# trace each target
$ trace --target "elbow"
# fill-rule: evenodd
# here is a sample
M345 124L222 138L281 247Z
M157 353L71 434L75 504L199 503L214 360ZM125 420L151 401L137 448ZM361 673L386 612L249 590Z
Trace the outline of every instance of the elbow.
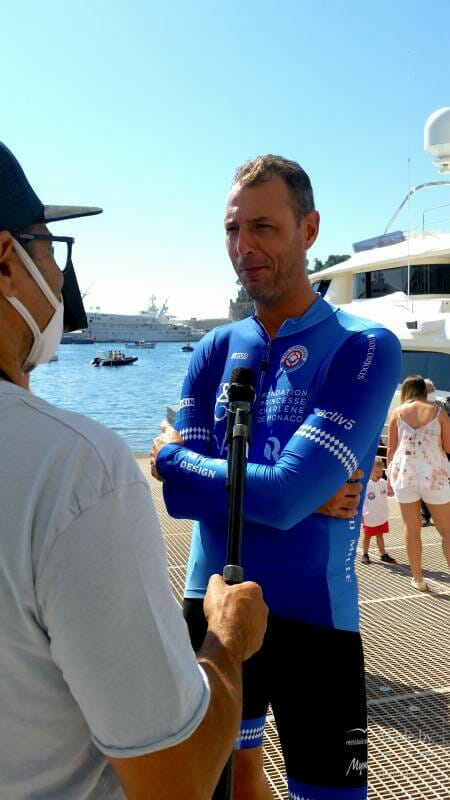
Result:
M286 512L282 515L280 520L276 522L276 525L280 530L287 531L293 528L297 524L302 520L297 515L293 515L290 509L286 509Z
M257 521L269 527L276 528L283 531L289 530L302 520L296 515L292 513L292 504L287 502L281 502L280 505L271 504L270 509L268 508L263 515L258 515Z

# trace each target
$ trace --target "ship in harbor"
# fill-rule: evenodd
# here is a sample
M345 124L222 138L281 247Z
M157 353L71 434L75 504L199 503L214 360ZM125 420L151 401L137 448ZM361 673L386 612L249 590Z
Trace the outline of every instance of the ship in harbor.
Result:
M182 342L197 341L204 335L205 331L197 329L186 323L178 321L168 313L167 300L159 309L155 303L156 297L152 295L148 308L135 315L123 314L108 314L96 310L87 312L88 327L82 331L63 338L63 343L136 342Z

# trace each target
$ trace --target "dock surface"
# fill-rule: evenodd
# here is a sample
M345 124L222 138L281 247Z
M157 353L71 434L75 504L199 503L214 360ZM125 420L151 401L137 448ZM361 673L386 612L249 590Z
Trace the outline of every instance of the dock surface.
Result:
M450 797L450 729L449 716L450 694L450 576L441 550L440 537L434 527L426 527L422 531L424 576L431 591L422 594L411 588L410 571L402 539L402 525L399 508L395 500L390 499L390 533L385 536L386 550L398 560L397 566L385 565L378 561L375 541L371 546L372 563L367 566L361 564L361 545L357 546L356 569L360 590L361 629L364 642L369 716L369 800L445 800ZM178 601L182 601L185 571L190 541L190 522L171 519L165 511L160 484L149 477L148 457L137 456L138 463L148 479L165 540L172 588ZM265 768L276 799L288 800L282 759L273 719L269 715L265 740Z

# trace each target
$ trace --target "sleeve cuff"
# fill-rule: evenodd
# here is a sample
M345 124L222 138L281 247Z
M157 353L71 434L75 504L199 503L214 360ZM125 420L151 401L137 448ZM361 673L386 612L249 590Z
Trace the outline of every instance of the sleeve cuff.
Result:
M203 684L203 689L201 701L194 714L184 727L179 731L154 742L121 748L113 745L106 745L91 733L92 740L98 749L104 754L109 757L120 758L130 758L155 752L169 748L179 744L188 739L194 732L201 723L207 711L210 700L210 689L207 675L200 665L198 666Z

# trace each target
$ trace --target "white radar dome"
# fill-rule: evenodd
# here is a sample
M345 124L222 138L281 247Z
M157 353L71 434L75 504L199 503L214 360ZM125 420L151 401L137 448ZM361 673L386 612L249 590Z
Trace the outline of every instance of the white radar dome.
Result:
M436 158L434 163L438 168L441 173L450 173L450 107L439 109L430 115L426 122L424 132L424 150Z

